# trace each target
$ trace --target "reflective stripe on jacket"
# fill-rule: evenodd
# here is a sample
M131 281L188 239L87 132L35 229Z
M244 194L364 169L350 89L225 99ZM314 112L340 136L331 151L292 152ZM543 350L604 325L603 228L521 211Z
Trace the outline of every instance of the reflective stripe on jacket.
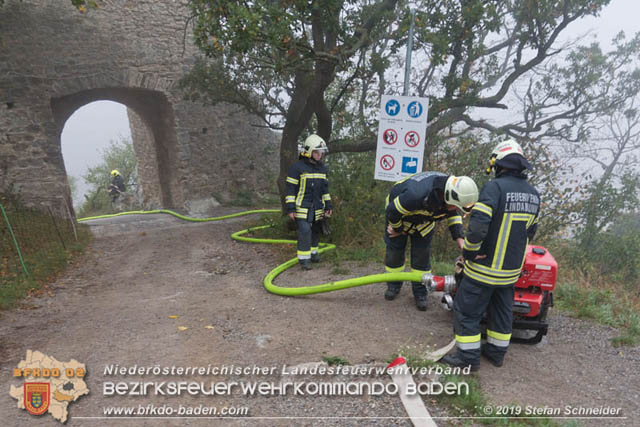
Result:
M286 193L285 198L287 213L296 212L296 218L304 219L317 220L322 218L324 211L331 210L331 199L328 187L327 170L323 163L313 163L308 159L303 159L293 164L289 169L286 181Z
M474 282L491 285L511 285L518 280L523 264L528 241L534 237L538 222L540 198L536 189L527 182L526 176L514 171L506 171L487 183L481 190L478 202L474 205L470 219L469 228L465 237L463 252L465 260L465 276ZM475 260L477 255L486 255L486 258Z
M454 240L462 236L462 217L455 211L448 211L444 199L444 188L448 176L438 172L422 172L406 178L393 186L386 200L386 219L395 231L412 234L418 232L424 237L435 228L435 222L446 218L452 236Z

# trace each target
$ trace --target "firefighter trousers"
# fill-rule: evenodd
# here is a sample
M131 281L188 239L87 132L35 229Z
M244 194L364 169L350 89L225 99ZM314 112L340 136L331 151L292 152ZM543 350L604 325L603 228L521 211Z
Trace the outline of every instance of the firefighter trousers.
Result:
M317 255L318 251L320 236L322 232L322 226L319 221L309 222L308 220L300 219L296 219L298 241L297 242L297 254L298 260L311 259L312 254Z
M514 286L497 286L477 284L464 276L455 297L454 304L454 329L456 341L458 358L470 364L475 365L479 364L481 351L481 321L486 311L487 317L487 341L484 348L485 354L496 362L502 362L509 346L512 331Z
M391 238L385 228L385 234L384 239L386 244L385 265L387 272L401 272L404 270L405 258L405 251L409 238L411 241L411 270L414 272L426 273L431 272L430 255L430 246L433 235L433 231L425 236L421 236L417 231L409 235L404 234ZM420 282L412 282L412 290L414 296L426 296L426 287ZM394 288L399 291L403 283L401 282L387 282L388 288Z

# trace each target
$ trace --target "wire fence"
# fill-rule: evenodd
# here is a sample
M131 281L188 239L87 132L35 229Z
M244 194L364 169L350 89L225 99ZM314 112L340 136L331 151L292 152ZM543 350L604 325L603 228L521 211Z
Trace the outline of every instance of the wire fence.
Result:
M0 195L0 286L4 286L13 280L22 276L38 279L56 266L65 263L70 252L79 246L79 238L74 219L69 211L64 216L56 215L49 207L42 210L26 207L16 199Z

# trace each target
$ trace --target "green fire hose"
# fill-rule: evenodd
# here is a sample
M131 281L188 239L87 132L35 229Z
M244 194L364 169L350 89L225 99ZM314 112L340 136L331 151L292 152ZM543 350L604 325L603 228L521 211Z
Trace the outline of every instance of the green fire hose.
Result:
M391 281L422 281L422 274L409 272L376 274L311 286L291 288L277 286L272 283L278 275L297 264L297 258L293 258L277 266L266 275L263 282L266 290L271 293L284 296L297 296L328 292L376 283L381 283ZM160 209L147 211L131 211L114 214L87 217L78 219L79 222L125 215L144 214L169 214L186 221L199 222L217 221L246 215L264 213L280 213L280 210L271 209L251 210L218 217L200 218L188 217L167 209ZM264 225L238 231L232 234L231 238L238 241L257 243L282 244L297 244L296 240L255 238L243 236L247 233L272 227L271 225ZM320 243L319 253L335 249L336 245L325 243Z

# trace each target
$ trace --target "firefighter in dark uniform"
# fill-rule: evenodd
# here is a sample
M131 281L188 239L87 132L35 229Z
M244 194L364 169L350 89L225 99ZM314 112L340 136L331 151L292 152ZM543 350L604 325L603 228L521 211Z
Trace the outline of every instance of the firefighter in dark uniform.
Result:
M483 187L478 201L472 211L468 230L465 237L463 250L464 264L464 275L454 300L454 327L457 350L455 354L445 356L442 361L450 365L462 367L471 366L471 371L479 368L481 353L496 367L502 366L511 337L513 317L514 284L520 276L528 243L534 237L538 222L540 198L536 189L528 183L524 171L531 168L519 144L513 140L507 140L497 145L492 154L487 172L495 171L495 177ZM481 319L486 311L487 317L487 344L481 345Z
M405 250L409 236L411 240L411 271L423 274L431 272L430 253L430 246L436 221L447 219L447 223L453 238L461 250L463 245L462 219L457 209L468 213L478 198L478 190L474 180L465 176L450 176L437 172L423 172L411 176L395 184L386 200L386 225L384 238L386 245L385 265L387 273L402 272L405 266ZM427 308L426 287L419 282L412 282L412 290L417 308L424 312ZM388 282L384 298L391 301L397 297L403 282Z
M109 186L108 191L111 197L112 204L116 202L119 198L120 194L125 192L126 188L122 177L118 170L115 169L110 172L112 178Z
M298 262L304 270L311 270L311 262L320 262L318 251L319 245L319 238L322 232L322 221L331 216L332 210L331 199L328 187L327 170L322 161L323 156L328 150L325 142L320 136L312 134L305 140L299 161L290 166L286 180L286 194L285 199L288 217L296 221L298 238L297 247Z

